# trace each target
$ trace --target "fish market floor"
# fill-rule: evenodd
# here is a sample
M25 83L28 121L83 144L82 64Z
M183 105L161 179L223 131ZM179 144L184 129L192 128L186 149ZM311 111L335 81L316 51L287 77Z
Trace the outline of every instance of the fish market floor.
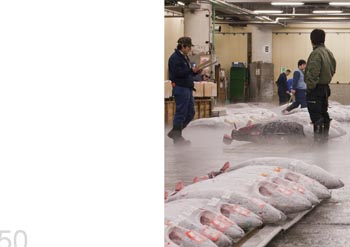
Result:
M311 142L297 145L283 144L257 144L235 141L230 145L223 144L222 140L223 134L230 134L223 130L212 128L200 128L188 127L182 132L185 138L191 140L191 145L186 147L175 147L170 139L165 135L164 143L165 165L164 169L165 173L165 190L173 191L177 182L181 180L186 185L192 183L193 178L197 176L204 175L212 171L217 171L226 161L230 162L232 167L236 163L252 158L263 157L283 157L299 159L312 164L318 165L333 174L339 177L345 184L343 188L332 191L332 198L324 201L295 225L287 231L279 235L266 246L269 247L296 247L294 246L341 247L350 246L350 164L349 160L350 128L350 124L342 124L343 128L347 130L347 135L329 140L327 144L316 146ZM169 127L165 127L165 134L169 131Z

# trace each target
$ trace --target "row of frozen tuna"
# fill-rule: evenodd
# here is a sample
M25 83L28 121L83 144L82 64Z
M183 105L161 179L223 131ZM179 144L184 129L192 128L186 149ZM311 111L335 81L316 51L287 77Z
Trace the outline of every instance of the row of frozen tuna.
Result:
M301 212L310 209L323 199L327 199L331 197L330 189L336 189L344 186L342 181L318 166L308 164L299 160L280 158L260 158L249 160L239 164L232 168L225 169L225 172L211 173L207 176L203 176L194 183L179 189L168 196L165 203L165 246L181 246L185 247L200 246L217 246L221 247L230 246L241 238L250 230L265 224L272 224L286 220L288 215Z

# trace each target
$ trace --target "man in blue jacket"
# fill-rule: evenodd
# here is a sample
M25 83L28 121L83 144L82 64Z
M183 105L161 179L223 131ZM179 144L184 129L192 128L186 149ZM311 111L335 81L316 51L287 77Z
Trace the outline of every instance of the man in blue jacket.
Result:
M291 93L295 95L295 101L282 112L285 114L298 107L304 108L307 107L306 98L306 84L304 80L304 72L306 65L306 61L302 59L301 58L298 62L298 69L294 72L293 77L293 81Z
M176 106L176 110L173 122L173 126L172 130L168 133L168 137L173 139L174 144L188 144L191 142L184 139L182 135L182 131L188 124L193 118L195 114L194 105L194 100L192 91L194 90L194 81L193 77L201 71L196 66L192 67L189 59L188 55L193 45L190 37L182 37L178 39L178 43L177 47L174 52L170 57L168 61L169 73L169 78L172 82L173 86L173 94L175 101Z
M278 87L279 105L283 105L283 104L287 103L287 97L289 93L288 91L287 82L287 78L291 71L288 69L284 72L280 74L278 79L276 82L276 83Z

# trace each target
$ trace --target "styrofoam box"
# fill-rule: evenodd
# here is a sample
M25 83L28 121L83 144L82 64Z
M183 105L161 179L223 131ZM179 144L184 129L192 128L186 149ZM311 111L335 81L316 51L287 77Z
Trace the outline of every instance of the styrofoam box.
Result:
M204 93L204 89L203 84L202 82L194 82L194 87L196 90L197 91L193 91L193 96L196 97L203 97Z
M166 80L164 86L164 91L165 89L164 94L164 98L169 98L172 94L172 87L171 82L170 80Z

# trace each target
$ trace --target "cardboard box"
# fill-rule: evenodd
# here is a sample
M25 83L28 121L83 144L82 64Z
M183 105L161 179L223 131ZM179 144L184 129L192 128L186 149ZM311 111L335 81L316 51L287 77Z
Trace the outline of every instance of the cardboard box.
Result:
M172 94L172 87L171 82L170 80L166 80L164 86L164 98L169 98Z
M212 97L217 97L217 84L212 82L211 81L212 89Z
M194 87L196 90L197 91L193 91L193 96L196 97L203 97L204 93L204 90L203 83L199 82L194 82Z
M217 87L216 83L210 82L205 82L207 83L203 83L204 88L204 92L203 96L206 97L216 97L217 95Z

